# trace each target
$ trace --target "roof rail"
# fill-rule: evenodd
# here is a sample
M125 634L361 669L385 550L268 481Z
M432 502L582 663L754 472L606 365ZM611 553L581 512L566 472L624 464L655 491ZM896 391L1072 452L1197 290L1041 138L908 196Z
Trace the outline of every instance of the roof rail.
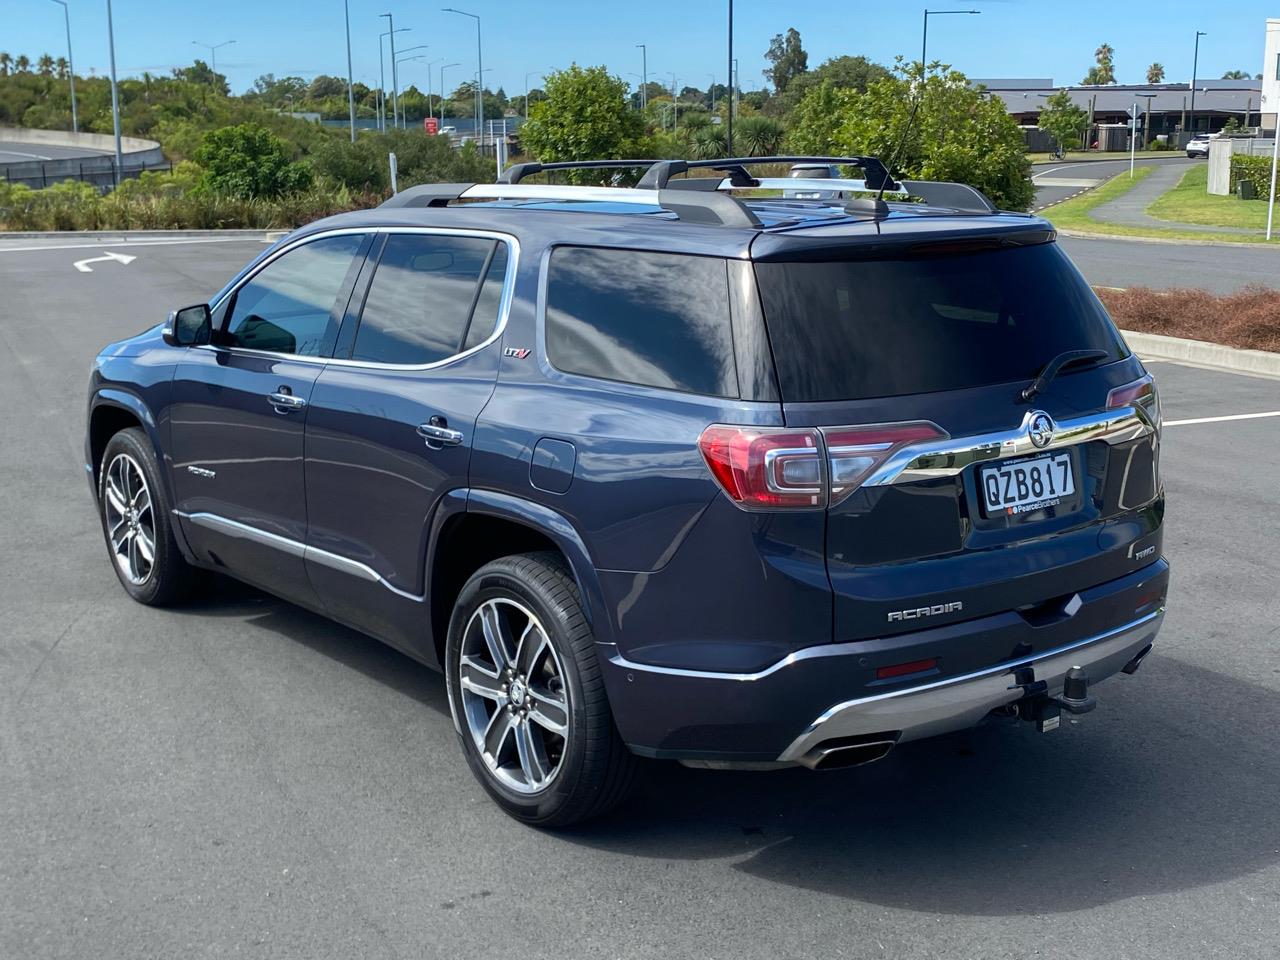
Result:
M929 205L948 208L963 212L986 214L996 213L997 209L985 195L975 188L966 184L951 182L923 181L911 181L903 180L902 185L910 196L915 197Z
M770 157L750 157L692 161L680 160L655 161L636 186L641 189L666 189L670 177L696 169L722 170L730 174L731 181L746 173L746 167L753 165L785 163L816 163L857 166L863 170L866 185L869 190L887 189L896 191L897 187L880 158L867 156L833 157L794 156L774 156ZM751 186L752 184L734 182L734 186Z
M475 184L471 183L427 183L406 188L378 205L383 208L442 207L459 198Z
M506 169L498 179L498 183L517 184L525 177L548 171L578 169L625 169L643 167L648 168L658 161L651 159L621 160L600 160L551 162L547 163L529 162L514 164Z

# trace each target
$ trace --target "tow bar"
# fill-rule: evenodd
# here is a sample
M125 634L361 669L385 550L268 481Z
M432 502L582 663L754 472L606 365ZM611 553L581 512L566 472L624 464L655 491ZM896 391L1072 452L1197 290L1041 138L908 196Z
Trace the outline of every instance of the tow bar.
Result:
M1062 695L1058 697L1049 697L1047 681L1035 679L1033 666L1018 668L1014 674L1015 683L1009 686L1010 690L1021 689L1024 695L1015 702L1019 719L1035 723L1038 732L1046 733L1059 728L1062 710L1074 715L1089 713L1098 705L1096 699L1088 694L1088 677L1081 666L1071 666L1065 677Z

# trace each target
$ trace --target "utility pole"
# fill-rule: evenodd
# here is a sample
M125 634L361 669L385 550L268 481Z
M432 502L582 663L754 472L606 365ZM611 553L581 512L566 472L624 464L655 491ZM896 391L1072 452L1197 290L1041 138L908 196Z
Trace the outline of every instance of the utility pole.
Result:
M395 126L398 113L398 90L395 46L394 39L395 31L392 13L386 13L378 16L387 18L389 22L389 29L387 33L390 38L390 50L392 62L393 125Z
M62 6L64 11L68 57L68 74L70 87L72 130L73 134L78 132L77 105L74 78L74 70L68 5L66 0L51 0Z
M114 175L115 186L119 186L122 174L121 128L119 106L118 89L116 71L111 0L107 0L107 17L109 48L111 80L111 93L115 147L115 165Z
M350 125L350 139L353 144L356 140L356 115L354 102L351 45L349 7L349 0L344 0L344 11L348 68L348 90Z
M726 140L728 157L733 157L733 119L735 103L736 75L736 62L733 55L733 0L728 0L728 68L730 80L729 106L727 113L727 133Z
M641 99L641 111L643 112L647 107L647 45L642 43L634 45L642 50L642 76Z
M1193 75L1191 87L1190 113L1189 122L1192 129L1191 131L1194 136L1195 116L1195 105L1196 85L1198 77L1198 50L1199 40L1201 36L1208 35L1204 31L1196 31L1195 40L1195 49L1193 61Z

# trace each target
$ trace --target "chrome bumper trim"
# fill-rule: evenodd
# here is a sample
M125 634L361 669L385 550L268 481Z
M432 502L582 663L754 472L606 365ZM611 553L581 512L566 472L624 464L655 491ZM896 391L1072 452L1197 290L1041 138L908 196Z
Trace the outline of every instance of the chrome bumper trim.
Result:
M1117 672L1155 638L1165 613L1162 607L1128 624L1056 649L1005 662L980 671L835 704L818 716L777 759L794 763L823 741L844 737L901 731L900 743L973 726L991 711L1020 699L1021 689L1010 689L1011 673L1019 667L1033 666L1037 680L1046 680L1051 694L1059 693L1066 673L1073 665L1094 671L1093 681L1100 680Z

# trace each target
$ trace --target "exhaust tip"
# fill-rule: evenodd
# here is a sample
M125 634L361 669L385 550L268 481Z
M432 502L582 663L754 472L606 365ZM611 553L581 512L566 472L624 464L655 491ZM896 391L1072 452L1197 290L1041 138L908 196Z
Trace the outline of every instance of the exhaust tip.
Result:
M897 733L869 740L864 738L851 742L848 738L825 741L815 746L800 758L799 763L813 770L826 770L846 768L863 765L881 759L891 751L897 742Z

